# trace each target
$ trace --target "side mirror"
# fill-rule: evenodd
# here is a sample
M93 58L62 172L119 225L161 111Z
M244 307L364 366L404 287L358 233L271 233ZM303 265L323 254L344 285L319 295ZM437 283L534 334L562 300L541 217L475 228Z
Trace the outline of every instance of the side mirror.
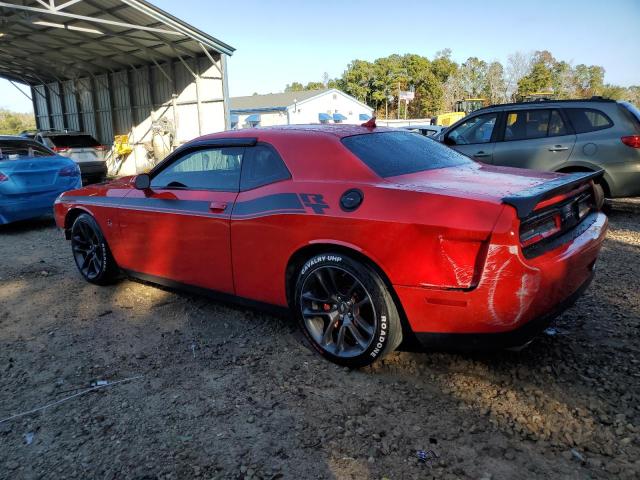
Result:
M134 184L136 189L141 190L145 190L150 188L150 176L147 174L140 174L136 176Z
M456 145L456 143L449 135L445 135L443 139L443 143L448 146L452 146Z

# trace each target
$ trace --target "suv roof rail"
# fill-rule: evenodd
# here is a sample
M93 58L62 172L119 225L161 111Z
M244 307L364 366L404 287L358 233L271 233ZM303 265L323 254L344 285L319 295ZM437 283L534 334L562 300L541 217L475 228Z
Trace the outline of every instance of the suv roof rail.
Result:
M583 102L599 102L616 103L616 100L611 99L600 96L592 96L591 98L585 99L565 99L557 100L551 99L541 98L529 101L514 102L501 104L496 104L481 108L474 111L473 113L480 111L497 107L527 105L543 103L560 103Z

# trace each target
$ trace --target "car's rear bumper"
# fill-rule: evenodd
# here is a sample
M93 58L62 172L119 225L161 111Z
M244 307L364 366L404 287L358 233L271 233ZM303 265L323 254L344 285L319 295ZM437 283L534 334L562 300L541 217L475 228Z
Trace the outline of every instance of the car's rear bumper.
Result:
M81 172L82 181L83 185L102 182L102 181L106 180L108 170L106 162L102 161L88 161L84 162L80 161L82 162L77 162Z
M0 198L0 224L4 224L50 214L53 214L53 206L54 202L59 195L66 190L56 191L33 194L28 196L22 196L17 200L7 196Z
M485 350L518 347L525 345L547 328L555 318L573 305L589 286L594 276L593 272L579 288L560 303L551 311L526 323L511 331L492 333L416 333L415 337L422 348L430 350Z
M629 197L635 197L640 196L640 159L606 165L605 174L605 179L608 183L610 193L612 198Z
M607 230L607 220L605 214L594 214L591 225L574 238L551 251L542 254L532 259L525 259L518 248L512 246L490 245L485 263L482 277L477 287L470 290L442 290L430 288L394 286L408 320L410 328L418 338L431 346L439 341L476 344L492 344L486 338L496 336L494 343L510 346L526 343L527 337L539 331L548 321L568 307L588 285L593 275L594 266Z

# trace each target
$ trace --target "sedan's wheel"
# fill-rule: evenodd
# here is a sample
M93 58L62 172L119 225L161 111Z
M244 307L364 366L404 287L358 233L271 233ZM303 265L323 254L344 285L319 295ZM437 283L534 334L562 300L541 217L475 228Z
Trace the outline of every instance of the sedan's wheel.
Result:
M397 347L401 339L401 328L396 307L383 281L375 271L343 255L333 254L322 254L310 259L300 271L296 287L296 307L301 327L305 335L318 352L336 363L352 367L359 367L367 365Z
M117 277L118 272L118 268L112 256L105 239L97 223L94 218L87 214L82 214L74 221L71 231L71 245L74 259L79 271L86 280L92 283L103 285L110 283Z

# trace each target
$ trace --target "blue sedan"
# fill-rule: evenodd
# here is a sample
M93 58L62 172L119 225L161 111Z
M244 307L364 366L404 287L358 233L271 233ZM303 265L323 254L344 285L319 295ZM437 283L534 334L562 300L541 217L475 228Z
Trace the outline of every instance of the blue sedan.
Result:
M0 225L52 213L53 204L58 195L62 192L82 187L79 167L73 160L58 155L46 147L34 141L22 137L0 136Z

